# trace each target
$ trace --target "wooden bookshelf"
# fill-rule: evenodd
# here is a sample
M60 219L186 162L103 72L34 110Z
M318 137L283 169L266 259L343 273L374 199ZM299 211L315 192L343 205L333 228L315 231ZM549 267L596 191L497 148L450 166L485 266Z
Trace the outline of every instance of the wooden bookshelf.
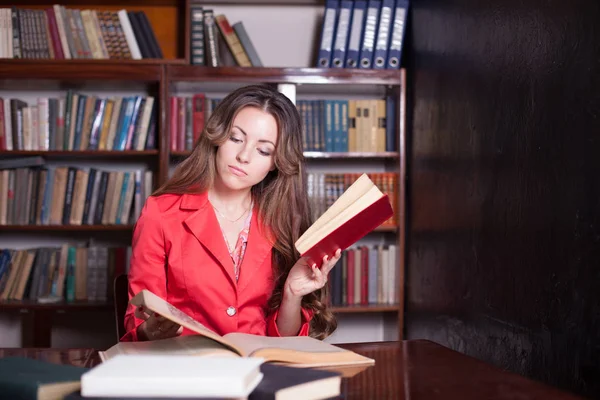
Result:
M374 85L380 86L398 100L397 115L398 127L397 152L306 152L305 156L309 163L313 160L335 161L336 165L346 163L359 171L363 162L375 162L391 166L399 173L397 202L398 216L398 227L380 227L376 231L386 233L386 241L395 235L399 253L399 304L333 307L336 314L397 313L400 339L403 331L405 236L405 210L406 142L405 132L406 74L404 70L328 69L320 68L258 68L224 67L214 68L190 65L189 44L190 28L188 20L190 0L109 0L102 2L91 0L66 0L58 3L70 8L109 10L129 9L146 11L164 55L165 59L117 60L67 60L3 59L0 63L0 87L6 92L13 90L36 92L31 87L21 88L21 81L52 82L61 92L71 88L78 90L88 84L117 89L130 84L146 87L158 104L156 150L130 151L0 151L0 159L30 156L40 156L53 160L66 160L73 164L88 160L95 162L147 162L154 173L154 187L166 182L171 164L188 155L188 151L170 151L169 112L169 97L174 94L175 86L186 82L215 84L232 82L253 83L289 83L301 85L337 86L338 91L346 85L357 85L367 89ZM83 302L67 302L44 304L28 301L0 302L0 310L20 311L24 316L24 344L42 348L50 343L51 313L60 310L112 310L112 303ZM45 235L61 234L87 237L99 233L122 235L131 233L132 225L0 225L0 232ZM290 6L299 5L324 6L324 0L215 0L204 4L227 5L241 5ZM11 4L23 8L49 8L56 2L47 0L22 0ZM25 337L25 331L38 329L41 333Z

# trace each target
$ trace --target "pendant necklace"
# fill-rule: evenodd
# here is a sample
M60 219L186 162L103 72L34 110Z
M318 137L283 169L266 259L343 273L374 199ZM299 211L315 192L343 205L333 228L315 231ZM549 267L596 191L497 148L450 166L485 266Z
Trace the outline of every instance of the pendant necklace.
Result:
M248 209L244 210L244 211L241 216L234 220L232 220L228 218L222 213L211 203L212 206L215 211L223 218L230 222L234 223L238 221L247 213Z

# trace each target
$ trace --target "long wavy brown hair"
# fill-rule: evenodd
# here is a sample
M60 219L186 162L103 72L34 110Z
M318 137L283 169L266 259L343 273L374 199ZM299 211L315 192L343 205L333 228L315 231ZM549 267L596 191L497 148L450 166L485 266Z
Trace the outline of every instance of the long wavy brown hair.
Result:
M272 260L275 283L273 292L268 302L269 311L273 311L279 307L282 301L283 287L289 272L300 256L293 244L311 224L311 215L306 186L306 177L302 138L302 121L294 104L285 96L269 86L263 85L253 85L240 88L227 95L215 108L206 122L205 127L190 155L179 165L170 179L152 195L157 196L167 193L180 194L194 192L203 192L211 188L216 176L216 154L218 147L229 139L233 122L239 111L245 107L255 107L273 116L278 124L278 138L274 156L275 170L270 172L263 181L252 187L251 192L254 203L257 207L259 217L273 242ZM332 313L326 308L327 285L325 287L303 297L302 306L313 311L314 315L310 325L310 336L320 339L327 337L336 329L337 323Z

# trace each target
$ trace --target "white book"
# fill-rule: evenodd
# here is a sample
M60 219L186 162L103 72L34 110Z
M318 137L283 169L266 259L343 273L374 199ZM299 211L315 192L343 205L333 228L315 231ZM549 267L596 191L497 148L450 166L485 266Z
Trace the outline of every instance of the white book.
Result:
M126 10L121 10L117 12L119 19L127 43L133 59L143 59L133 30Z
M101 396L114 397L197 397L245 398L253 391L263 378L260 368L263 358L207 357L197 357L169 355L119 355L101 364L81 376L81 393L83 397Z

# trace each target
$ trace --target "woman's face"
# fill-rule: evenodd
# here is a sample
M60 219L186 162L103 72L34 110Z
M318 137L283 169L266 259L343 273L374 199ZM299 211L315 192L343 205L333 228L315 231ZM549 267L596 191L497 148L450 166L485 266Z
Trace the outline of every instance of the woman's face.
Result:
M238 190L247 189L262 181L270 171L274 170L274 155L278 134L278 128L276 120L272 115L254 107L245 107L239 111L233 122L230 135L226 142L219 147L216 154L217 177L224 186L232 190Z

